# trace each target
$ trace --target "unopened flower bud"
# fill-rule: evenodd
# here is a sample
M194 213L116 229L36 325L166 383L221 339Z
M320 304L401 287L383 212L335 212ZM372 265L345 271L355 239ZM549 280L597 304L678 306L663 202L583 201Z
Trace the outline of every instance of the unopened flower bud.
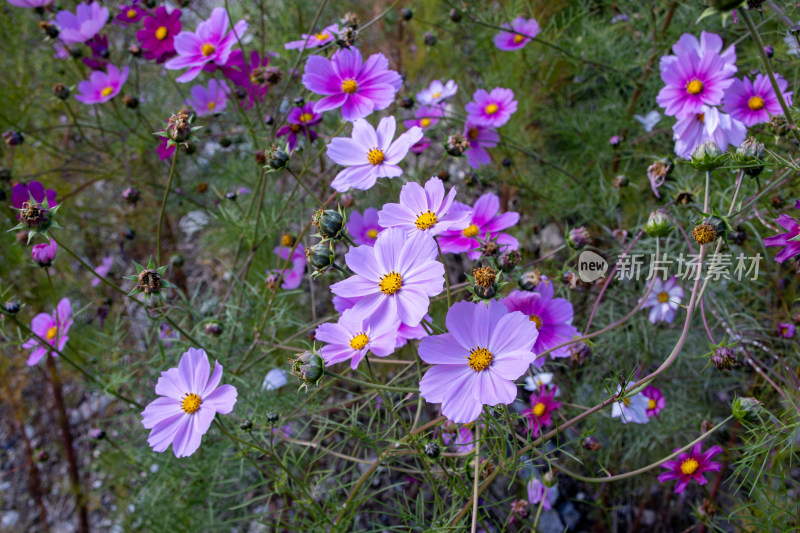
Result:
M262 166L266 165L266 157L265 152L261 150L257 150L256 152L255 150L254 156L256 163Z
M128 49L129 52L132 56L137 58L142 56L142 51L140 47L134 44L135 45L130 45Z
M578 227L570 230L567 237L567 242L572 248L577 250L582 248L591 242L590 232L584 227Z
M344 220L341 214L337 211L332 209L324 210L320 209L315 213L312 221L314 226L318 228L320 235L325 238L336 240L342 238L342 233L345 229Z
M707 171L713 170L721 166L725 163L727 156L714 141L704 141L700 146L696 148L691 157L691 164L696 170Z
M764 144L759 142L754 137L750 137L737 148L735 155L735 161L744 167L742 169L746 175L753 177L758 175L764 170L765 148Z
M170 139L177 143L182 143L188 141L191 136L192 131L191 120L191 115L186 110L182 110L177 113L172 115L169 119L165 131Z
M55 24L45 21L40 21L39 24L40 29L45 32L46 35L52 39L58 38L59 33L59 29Z
M138 190L132 187L127 187L122 194L123 199L128 203L136 205L140 198L140 194Z
M733 416L740 421L745 422L753 423L758 421L760 413L764 411L762 402L750 397L738 397L733 401L732 408Z
M240 426L240 430L244 432L249 432L252 430L253 424L251 420L250 419L246 419L241 422Z
M671 232L672 228L671 222L664 214L659 211L655 211L650 213L648 220L644 227L644 231L651 237L662 237L667 235Z
M583 447L587 450L595 452L599 451L602 447L602 445L596 437L592 436L587 436L582 442Z
M404 97L399 100L398 105L401 107L408 109L412 108L414 104L414 99L411 97Z
M295 359L287 360L292 367L292 373L301 380L306 388L310 385L315 385L321 380L324 375L324 362L320 356L315 352L311 351L306 351L296 355Z
M449 13L449 17L451 21L455 23L459 23L462 19L462 13L455 8L452 8Z
M172 257L170 261L172 265L178 268L179 268L183 267L185 263L185 259L183 255L179 254L177 254Z
M411 9L407 8L402 8L400 11L402 19L406 21L412 20L413 16L413 12Z
M206 324L204 328L206 335L212 335L218 338L222 334L223 330L222 326L216 322L213 322Z
M274 411L270 411L266 413L265 417L267 422L271 424L275 424L279 419L279 414Z
M346 12L340 20L342 26L346 26L354 29L358 28L359 24L359 19L358 15L352 12Z
M51 220L50 211L41 204L35 202L31 203L26 201L22 205L19 215L22 222L28 229L44 231L49 227Z
M767 57L771 59L774 55L774 48L770 45L768 45L764 47L764 51L767 56Z
M301 107L305 104L305 100L303 96L298 96L293 99L293 105L296 107Z
M134 109L138 108L139 104L139 102L138 98L131 95L126 94L123 98L123 101L124 105L130 109Z
M537 270L531 270L522 274L519 279L518 283L520 288L526 291L534 291L539 284L542 280L542 274Z
M438 38L433 33L427 32L424 36L423 40L426 46L433 46L438 42Z
M19 145L24 142L24 137L22 133L11 130L9 130L2 133L2 138L7 146L11 147Z
M513 270L521 261L521 253L517 250L513 250L505 252L501 255L498 262L501 270L505 272L509 272Z
M424 451L427 456L431 458L437 458L441 452L440 448L437 443L433 442L427 442L424 448Z
M96 440L101 440L105 438L106 434L106 432L102 429L98 428L94 428L91 433L92 438Z
M704 223L694 227L692 231L692 236L698 244L703 245L713 243L716 239L718 235L716 228L710 224Z
M9 301L5 302L3 306L4 312L10 315L14 315L18 313L21 307L18 301Z
M57 247L54 240L47 244L43 243L37 244L32 247L31 254L31 259L41 267L45 268L51 265L55 258Z
M458 132L453 132L447 139L445 145L445 149L448 154L454 157L459 157L463 155L469 147L470 144L466 136Z
M267 164L270 168L277 170L286 167L289 161L289 156L286 152L275 145L272 145L265 153Z
M56 97L61 100L67 100L70 95L70 91L68 87L62 83L58 83L53 86L53 92Z
M711 356L711 360L720 371L728 371L741 365L735 356L734 350L728 347L717 347Z
M327 245L322 243L319 243L306 249L306 253L307 263L318 272L324 272L333 263L333 257L332 253Z
M612 185L614 189L618 189L629 186L629 181L627 177L623 175L619 175L615 177L613 181L613 185Z

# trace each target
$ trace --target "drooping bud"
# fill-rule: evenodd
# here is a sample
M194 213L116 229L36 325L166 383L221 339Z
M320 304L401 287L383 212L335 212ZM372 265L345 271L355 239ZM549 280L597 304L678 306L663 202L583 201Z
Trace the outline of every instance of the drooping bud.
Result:
M581 227L571 229L568 233L567 238L568 243L572 248L577 250L582 248L591 242L591 237L589 231L585 227L581 226Z
M315 269L315 274L319 275L327 270L333 262L334 256L327 244L319 243L306 249L306 256L308 265Z
M292 368L291 372L303 382L302 386L306 388L310 385L317 385L324 375L324 362L320 356L314 351L306 351L296 355L296 359L289 359L288 361Z
M459 157L463 155L469 147L470 145L469 141L466 136L459 132L453 132L447 139L445 145L445 149L448 154L454 157Z
M737 148L735 153L734 160L743 167L742 169L746 175L753 177L758 175L764 170L765 148L764 144L759 142L754 137L750 137Z
M671 222L664 214L659 211L655 211L650 213L648 220L644 227L644 231L651 237L662 237L667 235L671 232L672 228Z
M727 154L722 151L714 141L709 140L704 142L700 146L696 148L692 155L690 164L697 170L706 171L713 170L723 165L727 159Z
M716 229L712 224L704 223L694 227L692 231L692 236L698 244L703 245L713 243L717 238L718 234Z

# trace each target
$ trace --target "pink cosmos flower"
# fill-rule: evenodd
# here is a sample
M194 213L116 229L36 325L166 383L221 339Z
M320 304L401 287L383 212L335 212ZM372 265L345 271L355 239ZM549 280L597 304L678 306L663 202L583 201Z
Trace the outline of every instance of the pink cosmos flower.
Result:
M710 460L713 456L722 452L722 448L716 445L709 448L706 452L702 453L702 443L697 443L692 447L690 451L681 453L675 460L668 461L660 466L665 468L669 471L658 476L658 481L662 483L672 480L678 480L674 493L683 493L686 487L691 480L697 481L699 485L703 485L707 484L707 480L703 475L704 471L721 471L721 464Z
M474 434L468 426L461 426L454 432L447 431L442 433L442 440L446 446L452 443L456 449L456 453L463 454L471 452L474 448Z
M101 6L99 2L88 3L81 3L76 6L76 14L66 10L59 11L55 17L55 22L59 29L59 37L64 43L71 44L82 43L97 35L107 22L109 17L109 12L108 8Z
M562 404L553 399L557 391L556 387L548 391L544 385L539 388L538 394L532 394L530 397L531 408L522 411L522 415L527 418L528 424L525 431L527 432L529 428L533 437L537 437L540 433L542 428L552 426L552 412L556 409L560 408Z
M723 50L723 39L718 35L710 32L702 31L700 39L693 35L687 33L682 35L676 44L672 47L673 51L676 55L668 55L661 58L662 65L679 61L677 55L684 55L693 52L704 58L707 52L719 55L724 64L723 68L724 72L731 76L737 71L735 47L732 45Z
M548 511L552 509L552 505L556 501L558 494L555 490L551 490L551 487L547 487L539 478L533 477L526 486L529 504L538 505L541 503L543 510Z
M437 106L422 106L417 109L415 116L416 118L404 121L404 126L408 129L416 126L424 130L429 127L434 126L445 113L444 108Z
M455 201L450 209L454 216L459 212L470 212L470 223L464 230L450 230L443 233L440 238L440 245L444 253L458 253L467 252L469 259L477 259L480 255L478 238L485 239L490 235L492 239L496 238L501 250L516 250L519 246L517 239L500 231L515 225L519 220L519 214L515 212L509 212L498 214L500 208L499 199L494 193L489 192L482 195L475 203L473 208Z
M367 316L354 309L348 309L342 315L337 323L326 323L319 326L315 333L315 339L328 344L320 349L320 355L325 361L327 366L344 361L350 360L351 368L356 369L361 360L370 352L375 356L384 357L394 352L399 322L397 316L379 315Z
M403 172L398 163L403 160L412 145L422 138L422 129L413 127L393 141L396 128L396 122L393 116L382 118L376 131L365 119L355 119L351 138L335 137L327 147L327 156L336 163L348 167L339 172L330 185L338 192L345 192L351 188L363 190L370 189L379 177L390 178L400 176ZM315 108L320 111L319 102Z
M778 326L777 330L779 335L784 338L790 339L794 337L795 332L795 328L794 324L781 322Z
M316 112L313 103L307 103L300 107L294 107L289 113L287 117L288 125L282 127L277 131L276 136L287 136L288 145L290 150L294 150L297 145L299 137L306 138L312 142L317 138L318 133L309 126L317 124L322 121L322 115Z
M119 13L114 19L114 23L124 26L128 26L138 22L149 14L135 3L119 6Z
M500 88L496 88L489 92L479 88L473 95L473 101L464 106L467 112L467 121L474 124L487 127L496 128L505 124L517 109L517 102L514 98L514 92L510 89Z
M101 264L95 268L95 272L103 278L107 277L114 263L114 260L113 256L108 256L101 259ZM101 280L96 276L92 276L91 286L94 287L100 284Z
M509 31L504 31L498 34L494 38L494 43L497 48L503 51L514 51L522 48L541 32L540 27L535 19L526 19L523 17L518 17L511 23L503 23L502 27Z
M675 317L675 313L679 306L684 296L684 290L678 285L676 276L673 276L665 281L659 278L655 279L653 287L641 308L651 307L648 319L653 324L660 322L672 323Z
M58 247L56 241L52 238L48 244L42 243L34 245L31 250L31 259L41 267L49 267L55 259L56 252Z
M91 72L89 80L80 81L77 86L79 93L74 97L79 101L85 104L90 105L108 102L120 92L122 87L127 79L130 67L126 66L121 70L113 65L109 64L107 68L107 72L97 71Z
M477 419L484 405L510 404L515 400L517 389L514 381L522 375L533 361L531 350L538 334L535 327L522 313L510 312L499 302L492 300L487 305L482 302L458 302L449 309L446 318L447 334L425 337L419 345L419 356L427 363L433 365L423 377L420 383L420 394L430 403L442 403L442 414L457 423L468 423Z
M38 8L42 8L50 4L54 0L7 0L9 4L10 4L16 7L33 9Z
M423 136L420 140L415 143L410 149L411 152L418 155L422 153L431 145L431 140Z
M399 316L400 321L410 326L418 325L427 311L430 298L442 293L444 282L444 266L435 260L437 253L436 243L429 236L420 233L409 237L400 228L389 228L379 234L374 247L360 246L351 248L345 257L346 263L355 274L350 277L331 286L331 291L337 295L350 298L360 297L352 310L360 316Z
M69 299L63 298L58 303L56 309L52 314L42 313L38 314L32 319L31 326L32 332L48 343L44 344L35 337L22 344L22 349L33 349L26 362L27 366L35 366L49 351L51 356L55 357L59 355L54 351L50 351L51 346L61 352L69 338L67 334L73 323L71 316L71 305Z
M428 335L421 323L416 326L409 326L400 322L397 332L395 344L395 348L399 348L405 345L410 340L416 340L421 339ZM334 296L332 300L335 310L341 314L350 309L361 299L356 297L351 298L347 298L339 296ZM432 318L426 314L423 319L432 322Z
M237 86L243 88L248 96L247 100L240 100L240 104L246 108L251 108L257 101L262 102L269 89L269 84L266 79L267 75L267 69L270 59L270 52L262 58L257 50L250 51L249 63L246 59L244 53L240 50L232 50L228 60L223 66L212 62L205 65L204 70L212 72L219 68L225 77Z
M648 399L648 406L646 411L647 417L657 417L660 412L665 408L666 401L661 391L657 388L651 385L643 390L641 394Z
M766 247L770 247L783 246L784 248L779 252L775 258L777 262L781 263L800 254L800 222L786 214L782 214L774 221L788 232L765 238L763 241Z
M306 260L305 249L302 243L298 243L293 254L291 256L290 267L282 272L278 269L267 270L267 275L280 275L282 280L281 288L288 290L292 290L296 289L301 285L306 265ZM279 246L274 249L274 253L278 255L281 259L281 264L290 257L292 247L286 246Z
M747 76L742 79L735 79L726 92L724 98L723 109L734 118L742 122L749 127L756 124L768 122L770 115L782 115L783 111L777 96L773 89L768 76L759 73L753 82ZM787 92L788 82L776 73L776 80L780 89L786 100L787 105L792 106L792 91Z
M368 208L364 211L363 215L357 211L352 211L346 224L348 232L355 243L359 245L373 246L378 236L384 229L379 223L379 211L375 208Z
M463 230L469 223L469 213L465 211L453 212L449 211L456 194L455 187L451 188L445 197L445 190L442 180L437 177L432 177L426 183L424 187L414 182L407 182L401 190L399 198L401 203L386 203L378 214L380 225L384 227L398 227L402 229L409 235L417 233L423 233L433 236L438 235L448 230Z
M193 86L190 92L191 97L185 100L185 103L191 107L199 117L221 113L226 107L230 90L224 82L219 82L215 79L211 79L207 88L201 85L197 85Z
M164 452L171 444L176 457L186 457L191 455L200 447L202 436L207 432L217 413L226 414L231 412L237 400L237 389L229 384L219 386L224 368L216 360L214 370L209 378L210 366L206 352L202 349L189 348L182 356L178 367L162 372L154 390L160 397L148 404L142 413L142 423L145 428L151 430L148 439L148 444L158 453Z
M465 122L464 134L469 143L469 147L465 153L469 165L473 168L478 168L482 165L491 164L491 158L486 149L494 147L498 144L500 136L493 128L478 125L473 123Z
M700 113L691 113L679 119L673 127L673 138L675 142L675 151L679 156L689 159L694 150L704 142L710 140L714 141L724 152L729 145L738 146L745 140L747 131L743 123L720 111L716 107L702 106Z
M453 96L457 93L458 87L454 80L451 79L444 84L439 80L433 80L429 86L416 94L416 98L419 103L426 106L431 106L440 104L449 97Z
M338 24L333 24L328 26L319 33L311 34L302 34L301 40L291 41L284 44L284 48L288 50L321 47L334 41L339 31Z
M182 31L174 38L174 46L178 56L164 63L167 70L178 70L188 68L186 72L177 78L177 82L188 82L196 78L207 63L213 62L219 65L224 65L228 60L233 47L246 33L248 26L247 21L241 20L234 25L233 29L229 32L230 22L226 10L220 6L212 10L210 18L198 24L196 32Z
M141 46L143 56L148 60L154 60L159 64L175 55L174 40L181 30L180 18L182 13L180 9L174 9L170 12L163 6L156 8L155 14L144 19L143 28L137 31L136 37Z
M638 393L633 395L629 395L616 401L612 405L612 418L619 418L623 424L631 423L644 424L649 423L649 416L647 413L649 406L649 399L641 393ZM622 391L622 387L618 385L616 395Z
M11 205L17 210L22 209L24 204L30 201L31 197L38 204L42 204L46 198L50 207L56 206L56 194L54 190L49 189L45 189L43 185L37 181L33 181L28 184L16 184L12 187L11 198ZM18 213L18 219L21 219L19 215Z
M158 155L161 160L167 159L172 157L176 149L176 144L169 145L169 139L165 137L159 137L159 145L156 150Z
M383 54L373 54L364 63L360 53L356 48L340 49L329 59L314 54L308 58L302 80L305 87L312 92L325 96L316 105L316 111L321 112L342 107L342 115L345 120L352 121L365 117L374 111L387 108L394 100L396 94L402 84L402 78L397 72L388 69L388 61Z

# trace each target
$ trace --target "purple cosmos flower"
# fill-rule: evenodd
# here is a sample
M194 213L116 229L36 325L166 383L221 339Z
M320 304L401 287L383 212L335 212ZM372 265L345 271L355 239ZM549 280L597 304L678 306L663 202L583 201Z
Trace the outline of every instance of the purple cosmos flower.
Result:
M660 466L669 470L658 476L658 481L662 483L672 480L679 480L675 488L675 493L683 493L686 487L691 480L697 481L699 485L703 485L707 484L707 480L702 474L707 471L721 471L721 464L710 460L713 456L722 452L722 448L716 445L709 448L706 452L702 453L702 443L697 443L691 448L690 452L683 452L674 460L668 461Z
M148 404L142 413L142 423L145 428L151 430L148 439L148 444L158 453L164 452L171 444L176 457L186 457L192 455L200 446L202 437L208 430L216 414L227 414L232 411L237 399L237 389L229 384L219 386L224 368L216 360L214 370L209 378L210 366L206 352L202 349L189 348L182 356L177 368L173 368L162 372L154 390L160 397Z
M196 32L182 31L174 38L174 46L178 56L164 63L167 70L177 70L188 68L186 72L177 78L177 82L188 82L196 78L207 63L212 62L223 66L228 60L233 47L246 33L248 26L246 21L241 20L234 25L233 29L229 32L230 22L226 10L220 6L213 9L209 19L198 24Z
M302 40L291 41L284 44L284 48L288 50L295 49L301 50L307 48L321 47L335 40L336 36L339 32L338 24L333 24L326 27L325 29L318 33L312 34L302 34Z
M140 44L143 55L147 60L154 60L159 64L175 55L174 40L175 36L179 34L181 27L180 17L182 13L180 9L174 9L170 12L163 6L159 6L153 15L144 19L143 28L137 31L136 37Z
M703 32L700 44L696 38L685 33L673 48L676 55L662 57L660 65L661 76L666 85L662 88L657 97L658 104L665 109L665 114L681 117L694 113L701 113L705 105L712 106L721 104L726 89L733 83L732 74L736 72L734 47L732 46L721 55L719 51L722 45L721 37Z
M781 322L778 326L777 330L779 335L784 338L790 339L794 337L795 332L795 328L794 324Z
M651 385L643 390L641 394L648 399L648 406L646 411L647 417L657 417L660 412L665 408L666 401L661 391L657 388Z
M27 361L27 366L34 366L50 351L50 356L57 357L58 353L49 350L52 347L61 352L69 338L67 334L73 323L71 316L71 305L69 299L63 298L58 303L56 309L52 314L42 313L38 314L32 319L31 326L32 332L45 341L48 345L45 345L35 337L27 341L22 345L22 349L33 349Z
M511 23L504 23L501 27L509 31L504 31L498 34L494 38L494 43L497 48L503 51L514 51L522 48L541 32L540 27L535 19L526 19L523 17L518 17Z
M45 190L44 186L38 181L33 181L28 184L15 184L12 188L11 199L11 203L14 208L18 210L22 209L25 203L30 202L31 197L38 204L42 204L46 196L49 207L53 207L57 205L56 200L56 194L54 190L48 189ZM21 219L19 213L17 219Z
M645 424L649 422L649 416L647 413L649 406L649 399L641 393L640 393L620 399L612 404L612 418L620 418L623 424L631 423ZM619 394L623 389L618 385L616 394Z
M260 103L269 90L267 67L271 58L267 54L262 58L257 50L251 51L249 63L241 50L233 50L226 64L219 66L215 63L207 63L203 69L212 73L219 67L225 77L239 87L244 88L248 96L248 100L242 100L241 105L246 108L251 108L257 99Z
M675 313L679 306L684 296L684 290L678 285L676 276L673 276L665 281L659 278L655 279L653 287L641 308L651 307L648 320L653 324L660 322L672 323L675 317Z
M159 337L163 343L165 347L171 347L174 341L180 340L180 335L178 331L173 329L168 323L162 322L161 326L159 330Z
M739 121L713 107L702 106L700 113L691 113L679 119L673 127L673 138L676 142L675 147L676 153L682 157L689 159L696 148L706 141L713 140L724 152L729 145L739 146L746 139L746 127Z
M446 318L448 333L424 338L419 345L419 355L425 362L433 365L423 377L420 383L420 394L430 403L442 403L442 414L457 423L469 423L478 418L484 405L510 404L516 399L516 389L514 381L522 375L533 361L532 349L538 334L534 324L522 313L510 312L499 302L492 300L487 305L482 302L458 302L449 309Z
M779 225L788 231L788 232L765 238L763 241L766 247L784 246L775 258L777 262L781 263L800 254L800 222L786 214L782 214L774 221Z
M24 8L28 8L32 9L45 7L45 6L50 4L54 0L7 0L9 4L10 4L16 7Z
M423 136L421 139L411 146L410 151L413 153L418 155L424 152L432 143L428 138Z
M316 112L313 103L307 103L300 107L294 107L289 113L287 117L288 125L282 127L277 131L276 136L287 136L288 145L290 150L294 150L298 142L298 137L306 138L312 142L316 139L318 135L316 131L309 127L322 121L322 115Z
M531 478L526 487L529 503L533 505L537 505L541 503L543 509L547 511L551 510L553 505L558 497L558 493L545 485L539 478Z
M398 227L402 229L409 235L421 232L433 236L438 235L448 230L463 230L469 223L469 213L465 211L448 212L456 194L455 186L446 194L442 180L437 177L432 177L426 183L424 188L416 182L407 182L401 190L399 198L401 203L386 203L379 213L379 224L384 227Z
M64 42L68 44L82 43L97 35L107 22L109 17L109 12L108 8L101 6L99 2L88 3L81 3L76 6L76 14L66 10L59 11L55 17L55 22L59 29L59 38Z
M742 79L735 79L726 92L724 98L723 109L734 118L742 122L749 127L756 124L768 122L770 115L782 115L783 111L776 93L775 93L768 77L762 74L758 74L753 82L747 76ZM776 74L776 80L782 93L786 100L787 105L792 106L792 91L787 92L788 83L781 76Z
M108 102L119 93L128 76L129 71L129 67L125 66L122 70L113 65L109 64L106 72L98 71L93 71L90 76L89 80L80 81L77 86L79 93L74 97L79 101L85 104L90 105Z
M230 90L224 82L219 82L215 79L211 79L207 88L200 85L193 86L190 92L191 98L185 100L185 103L193 108L196 114L201 117L220 113L226 108L228 96Z
M320 349L320 355L325 361L327 366L344 361L350 360L351 368L356 369L359 363L369 352L378 357L385 357L394 352L399 324L397 316L381 315L368 316L355 309L348 309L342 315L337 323L326 323L319 326L315 333L315 339L328 344Z
M329 59L315 54L308 58L302 80L305 87L316 94L327 95L316 104L316 111L321 112L341 107L344 120L353 121L365 117L374 111L387 108L392 102L402 83L402 78L397 72L388 69L388 61L383 54L373 54L364 63L359 51L353 48L339 50Z
M534 354L539 354L572 339L578 335L578 331L572 324L574 314L572 304L564 298L553 298L554 291L552 282L544 279L536 288L536 292L514 291L500 301L511 311L519 311L528 316L530 321L534 323L538 332L537 341L533 348ZM551 358L570 357L570 347L566 346L550 353ZM544 366L545 357L536 358L536 366Z
M305 272L306 262L305 248L302 243L298 243L293 254L291 256L290 266L287 270L281 271L277 269L267 271L267 276L274 275L279 276L282 280L281 288L288 290L293 290L298 288L302 282L303 276ZM282 259L282 263L290 257L292 247L288 246L278 246L273 251Z
M429 86L416 94L416 98L419 103L423 105L430 106L436 105L441 103L448 98L455 95L458 89L458 85L451 79L444 84L438 80L433 80Z
M327 156L336 163L348 167L338 173L331 185L337 192L345 192L351 188L366 190L374 185L378 177L392 178L401 175L404 171L397 165L407 154L410 147L422 138L423 134L421 128L413 127L393 141L396 128L396 122L393 116L382 118L376 131L365 119L358 119L353 123L352 138L335 137L327 147ZM314 109L320 111L319 102Z
M100 265L95 268L95 272L103 278L107 277L114 263L114 259L111 255L106 257L102 258ZM101 283L101 279L96 276L93 276L91 282L91 286L95 287Z
M454 432L447 431L442 433L442 440L446 446L452 443L456 449L456 453L462 454L466 454L470 452L474 449L474 435L470 428L466 426L461 426Z
M84 43L92 50L92 56L82 58L83 63L93 70L106 70L109 63L108 59L109 53L109 46L107 34L97 35Z
M404 121L405 128L409 129L415 126L425 129L436 124L440 118L444 116L445 112L443 108L438 106L422 106L416 110L414 119Z
M50 242L46 244L44 243L37 244L32 247L31 254L32 260L42 267L49 267L52 263L54 261L57 249L57 244L54 239L50 239Z
M468 114L467 119L468 122L482 126L494 128L502 126L509 120L511 116L517 109L517 102L514 98L514 92L510 89L500 88L496 88L489 92L479 88L473 95L473 101L467 104L465 108Z
M508 212L497 215L500 208L499 199L494 193L489 192L482 195L475 203L473 208L455 201L449 210L456 216L458 211L471 213L469 225L463 230L451 230L441 234L440 243L443 253L458 253L467 252L470 259L475 259L480 256L480 252L475 250L481 246L477 238L486 239L490 234L492 239L496 238L501 250L514 250L518 248L519 244L516 238L500 232L516 224L519 219L519 214L515 212Z
M465 153L469 165L473 168L479 168L481 165L490 164L491 160L490 156L486 149L491 148L497 145L499 141L499 135L493 128L487 127L472 123L467 122L464 129L464 133L469 143L469 147Z
M169 145L169 139L165 137L159 137L159 145L156 150L158 155L161 160L169 158L174 154L177 145L175 144Z
M397 330L397 335L395 344L395 348L399 348L407 344L408 340L417 340L423 338L428 335L421 323L416 326L409 326L401 322ZM335 310L341 314L350 309L358 302L360 298L347 298L339 296L334 296L332 300ZM432 322L432 318L426 314L423 319Z
M363 215L357 211L352 211L346 224L348 232L355 243L359 245L373 246L378 236L384 229L379 223L379 211L375 208L368 208L364 211Z
M555 387L549 391L544 385L539 388L538 394L532 394L530 397L531 408L522 411L522 415L527 418L528 424L526 433L529 427L533 437L537 437L540 433L542 427L549 427L552 423L551 417L554 410L561 407L561 402L554 401L554 397L557 391Z
M115 24L127 26L138 22L149 14L146 11L134 3L131 4L119 6L119 13L114 19Z
M331 286L331 291L338 296L361 298L352 309L360 316L387 316L391 318L398 316L402 322L410 326L417 326L427 311L430 298L442 293L444 282L444 266L436 260L437 250L435 241L425 234L419 234L409 237L400 228L389 228L379 234L374 247L362 246L351 248L345 257L346 262L355 275Z

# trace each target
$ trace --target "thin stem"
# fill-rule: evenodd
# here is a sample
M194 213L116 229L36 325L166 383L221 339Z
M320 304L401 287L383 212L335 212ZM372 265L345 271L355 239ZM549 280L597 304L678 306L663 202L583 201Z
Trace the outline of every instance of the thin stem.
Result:
M162 258L161 239L162 225L169 193L172 185L177 158L179 152L178 147L175 147L167 185L164 194L158 218L157 233L156 239L157 241L157 262L158 266L162 266Z
M473 482L473 498L472 514L471 533L476 533L477 527L478 501L480 462L480 438L479 440L480 425L475 425L475 458Z
M390 386L376 383L372 383L354 378L348 377L325 370L324 373L329 376L347 382L366 387L398 392L413 393L418 393L420 390L411 388Z

